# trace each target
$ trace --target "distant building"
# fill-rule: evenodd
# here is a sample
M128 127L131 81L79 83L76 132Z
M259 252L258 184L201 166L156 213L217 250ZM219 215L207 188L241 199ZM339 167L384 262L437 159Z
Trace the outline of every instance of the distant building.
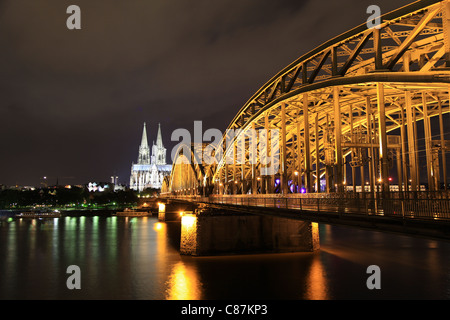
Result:
M143 133L139 150L138 161L136 164L132 163L130 181L130 189L141 191L147 188L151 188L160 189L165 176L170 175L172 165L166 163L166 148L164 148L162 141L161 128L159 124L156 143L153 143L150 157L150 150L147 139L146 124L144 123Z
M124 191L128 188L124 185L122 184L119 184L118 176L111 176L111 185L113 185L114 192L115 191Z
M112 189L108 183L94 182L89 182L86 186L89 192L102 192L111 190L112 192Z

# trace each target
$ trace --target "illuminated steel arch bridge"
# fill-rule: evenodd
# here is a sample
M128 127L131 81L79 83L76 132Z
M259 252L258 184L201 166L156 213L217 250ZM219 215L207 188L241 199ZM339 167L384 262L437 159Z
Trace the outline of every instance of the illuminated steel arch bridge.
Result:
M183 164L187 154L194 155L196 149L205 148L202 144L193 145L178 154L171 173L163 185L162 196L203 196L275 194L291 196L305 192L308 196L351 194L373 196L388 196L397 192L421 191L424 186L427 191L438 191L448 197L447 186L446 150L450 145L448 135L450 127L446 113L450 113L450 1L418 1L382 16L379 28L369 28L363 24L330 40L299 58L274 76L253 95L238 112L227 128L238 133L231 139L225 133L219 145L223 151L216 154L217 161L211 165L201 161L197 164ZM270 172L267 168L275 164L278 170Z

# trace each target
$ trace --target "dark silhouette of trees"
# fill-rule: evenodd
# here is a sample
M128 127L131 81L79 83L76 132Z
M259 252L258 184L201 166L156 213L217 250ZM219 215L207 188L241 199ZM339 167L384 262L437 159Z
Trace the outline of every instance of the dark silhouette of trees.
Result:
M71 186L70 188L62 187L49 187L23 190L15 189L4 189L0 191L0 209L7 209L16 207L49 206L59 206L57 207L69 206L76 207L84 205L112 205L121 206L132 205L136 203L138 198L136 192L132 190L124 190L114 191L110 190L103 192L90 192L84 187Z

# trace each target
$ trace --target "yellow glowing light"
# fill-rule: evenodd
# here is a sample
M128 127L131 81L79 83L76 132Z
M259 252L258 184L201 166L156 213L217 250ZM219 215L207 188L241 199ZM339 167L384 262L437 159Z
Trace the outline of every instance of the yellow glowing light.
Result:
M164 203L159 203L158 205L160 213L161 212L165 212L165 204Z
M297 177L298 175L298 171L295 171L294 173Z
M179 213L181 217L184 216L184 212L182 211Z
M157 222L159 223L155 223L154 228L155 231L159 231L162 230L163 226L163 223Z
M181 224L182 222L182 228L186 228L189 229L193 227L195 225L196 221L196 216L192 215L188 215L186 214L182 216Z
M182 262L178 262L172 269L168 281L166 282L167 288L167 300L197 300L201 299L202 294L201 287L201 283L197 273L195 269L186 265Z

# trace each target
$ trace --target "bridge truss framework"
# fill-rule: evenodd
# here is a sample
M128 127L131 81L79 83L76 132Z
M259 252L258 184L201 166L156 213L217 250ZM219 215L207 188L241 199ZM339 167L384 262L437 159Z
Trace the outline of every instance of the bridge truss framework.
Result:
M193 159L206 148L201 144L194 144L188 148L180 149L174 162L171 175L163 183L162 194L170 195L251 194L342 193L346 191L388 195L393 185L398 186L398 191L421 191L420 186L426 183L428 191L447 190L448 180L446 152L450 147L450 141L445 139L450 126L445 114L450 112L450 1L421 0L384 15L379 28L368 29L364 24L332 39L304 55L282 70L257 91L240 110L227 128L242 131L229 142L225 134L220 144L222 152L214 164L196 163ZM276 129L279 134L275 145L271 134L257 135L257 139L250 140L251 132L270 131ZM263 162L253 147L269 157L270 163ZM276 163L279 169L272 174L267 174L268 167ZM424 149L425 162L418 156ZM426 180L419 174L426 169Z

